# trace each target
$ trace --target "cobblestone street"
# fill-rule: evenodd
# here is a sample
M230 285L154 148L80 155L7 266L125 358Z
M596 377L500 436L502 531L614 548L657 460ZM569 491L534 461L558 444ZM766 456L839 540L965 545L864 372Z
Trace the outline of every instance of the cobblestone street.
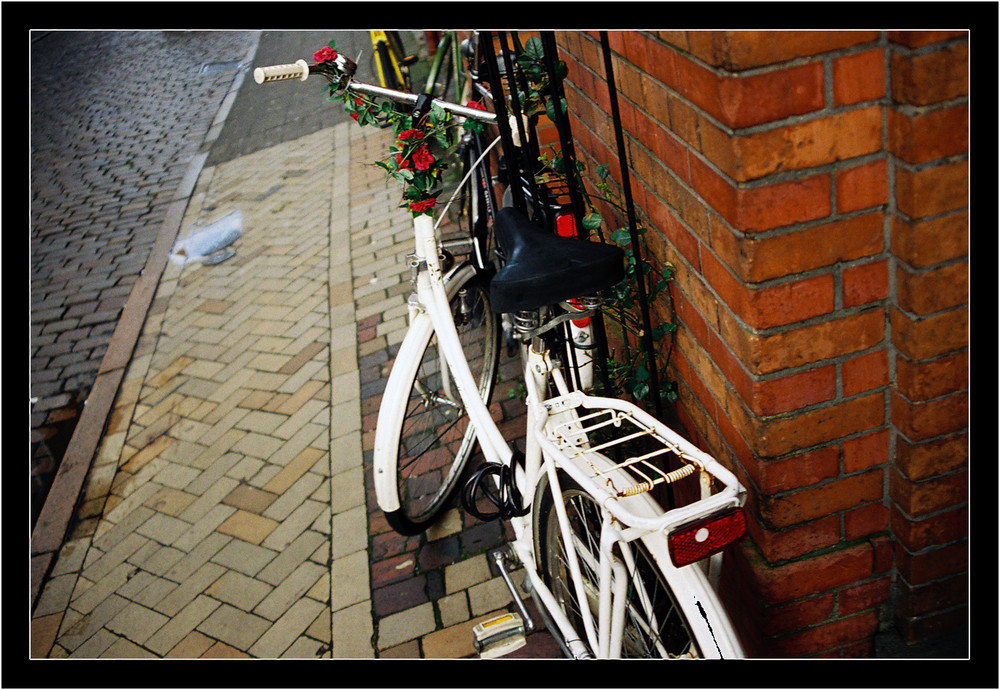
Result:
M194 158L203 152L222 128L215 120L239 69L253 56L257 36L248 32L46 32L31 35L31 138L33 153L31 172L31 358L33 515L37 515L43 495L73 431L128 298L148 258L171 201L179 194L189 194L193 180L184 178Z

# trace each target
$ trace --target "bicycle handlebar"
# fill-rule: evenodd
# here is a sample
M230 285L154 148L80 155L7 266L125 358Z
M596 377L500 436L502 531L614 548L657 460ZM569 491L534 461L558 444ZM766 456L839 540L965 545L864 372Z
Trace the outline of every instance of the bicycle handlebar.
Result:
M353 76L356 66L354 62L341 55L336 60L337 68L347 79L344 88L360 93L388 99L399 102L414 104L419 97L415 94L398 91L354 80ZM260 84L293 79L305 80L311 75L319 72L318 65L309 63L301 59L294 63L261 67L255 68L253 75L256 83ZM464 106L439 99L433 99L432 103L447 111L463 117L489 123L496 123L496 115L490 112Z
M307 79L310 73L309 66L304 60L301 59L292 64L269 66L256 68L253 73L254 79L258 84L274 81L278 81L298 78L303 81Z

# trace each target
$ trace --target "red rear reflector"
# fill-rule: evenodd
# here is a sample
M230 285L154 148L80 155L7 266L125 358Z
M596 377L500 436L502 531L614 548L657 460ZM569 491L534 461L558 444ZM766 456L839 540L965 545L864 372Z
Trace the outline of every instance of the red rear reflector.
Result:
M571 320L576 327L583 329L590 325L590 317L578 319ZM583 308L581 305L580 300L576 298L572 298L568 300L571 305L579 309Z
M572 213L567 213L556 217L556 234L561 237L574 238L578 236L575 219Z
M694 523L683 526L668 536L668 542L671 559L675 566L681 567L710 556L741 540L746 535L746 518L742 508L737 508L723 513L714 515Z

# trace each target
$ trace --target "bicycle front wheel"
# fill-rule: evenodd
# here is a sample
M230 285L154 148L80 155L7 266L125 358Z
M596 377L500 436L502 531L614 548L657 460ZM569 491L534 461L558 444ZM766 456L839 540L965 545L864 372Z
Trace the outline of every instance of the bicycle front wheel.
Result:
M418 534L431 525L447 507L476 444L476 435L433 331L430 327L412 332L417 341L403 344L395 366L406 379L399 387L387 386L387 392L406 391L396 400L385 398L380 412L376 446L376 491L383 493L377 498L393 530L405 535ZM496 316L491 310L485 282L468 266L449 286L450 306L466 358L475 379L480 396L488 405L492 393L499 357L499 329ZM409 362L399 361L405 354Z
M566 474L559 472L561 500L565 506L573 544L565 543L548 481L540 482L535 500L534 541L538 567L545 583L581 638L586 641L584 619L586 609L597 622L600 585L598 573L602 519L600 506L591 495L582 489ZM626 545L616 543L614 556L626 564L629 578L621 650L621 658L695 658L717 655L714 641L700 639L700 626L691 624L678 602L678 594L651 555L646 545L638 540ZM581 601L568 568L570 550L574 548L581 573L585 595ZM629 549L630 557L626 559L620 548ZM551 630L559 638L559 630Z

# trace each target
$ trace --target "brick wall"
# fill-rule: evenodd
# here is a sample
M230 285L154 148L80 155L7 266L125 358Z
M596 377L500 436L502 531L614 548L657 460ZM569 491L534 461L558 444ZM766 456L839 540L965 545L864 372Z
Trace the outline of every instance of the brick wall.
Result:
M673 293L679 325L669 371L679 385L678 413L689 436L734 469L750 491L751 537L733 554L723 581L742 630L755 653L776 656L864 656L872 653L874 633L895 624L910 642L966 623L968 370L968 35L962 32L613 32L609 33L636 205L648 232L647 251L678 266ZM559 32L560 57L571 65L567 92L578 156L592 169L605 162L619 175L598 33Z

